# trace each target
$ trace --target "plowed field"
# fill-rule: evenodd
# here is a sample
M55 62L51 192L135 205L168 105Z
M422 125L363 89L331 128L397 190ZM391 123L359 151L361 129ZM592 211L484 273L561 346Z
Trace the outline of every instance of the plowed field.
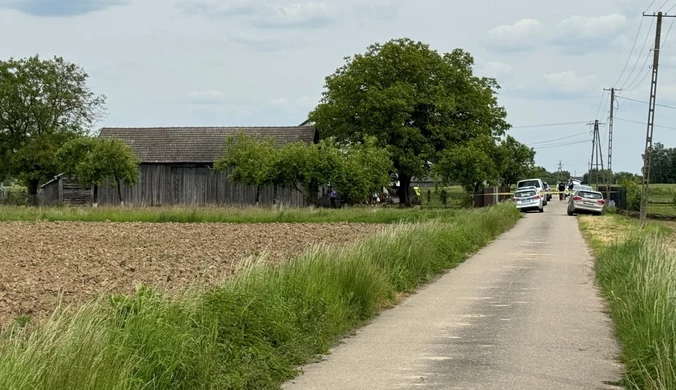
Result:
M18 314L27 314L36 319L43 319L54 310L60 293L65 304L82 303L103 292L132 292L137 284L141 283L170 290L184 287L194 282L205 284L214 283L231 274L239 263L249 256L266 252L270 261L280 261L300 253L317 243L345 244L367 236L379 230L381 226L370 224L163 224L144 223L10 222L0 224L0 325L8 325Z

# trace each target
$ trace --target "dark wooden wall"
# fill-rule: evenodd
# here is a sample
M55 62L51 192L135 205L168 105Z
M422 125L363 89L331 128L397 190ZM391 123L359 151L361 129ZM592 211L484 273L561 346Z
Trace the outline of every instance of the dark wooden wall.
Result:
M175 205L251 205L255 204L256 187L244 186L232 183L225 174L213 171L209 164L156 164L142 163L139 168L139 178L136 185L132 187L122 185L122 198L125 204L144 206ZM297 190L286 190L278 189L278 204L297 207L301 207L305 205L302 195ZM99 190L99 205L118 204L117 188L104 184ZM273 187L261 188L260 205L273 205Z
M75 180L62 177L46 185L43 189L42 203L45 205L56 205L60 204L67 205L84 205L91 204L92 200L92 193L91 189L81 187L79 183Z

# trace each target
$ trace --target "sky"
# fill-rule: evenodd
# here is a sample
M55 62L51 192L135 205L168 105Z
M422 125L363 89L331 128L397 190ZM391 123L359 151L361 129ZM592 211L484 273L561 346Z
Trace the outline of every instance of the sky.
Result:
M0 0L0 59L19 58L38 54L42 57L60 56L85 67L92 90L106 96L107 115L96 127L197 126L283 126L300 124L321 99L325 78L346 62L345 57L364 52L369 45L403 37L425 42L441 53L460 47L475 56L475 74L495 78L501 86L498 102L507 108L511 136L536 149L536 163L554 172L561 161L562 168L580 176L587 171L592 149L591 121L599 119L603 161L607 165L609 94L603 88L623 88L617 94L613 138L613 171L640 172L645 141L656 18L641 16L662 10L676 15L676 0L569 0L565 2L521 0L499 1L415 0L73 0ZM654 140L676 148L676 36L670 37L674 17L663 20Z

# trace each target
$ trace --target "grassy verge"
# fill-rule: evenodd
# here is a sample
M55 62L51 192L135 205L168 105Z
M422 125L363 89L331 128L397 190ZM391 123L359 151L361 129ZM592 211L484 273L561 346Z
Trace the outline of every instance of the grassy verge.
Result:
M0 389L258 389L279 388L280 384L296 375L296 368L328 350L342 336L376 316L379 311L396 303L397 298L461 262L469 255L515 224L520 217L513 205L508 204L487 209L457 212L452 222L430 221L424 223L394 225L370 239L341 248L318 247L293 261L275 268L265 267L255 262L218 287L199 292L189 292L177 297L170 297L142 287L135 297L114 296L107 304L89 304L74 314L59 311L44 325L32 330L13 330L0 337Z
M595 222L591 219L580 219L583 230L591 243L596 257L595 267L597 279L609 303L617 334L623 346L623 362L626 368L625 386L634 389L676 389L676 289L676 255L671 238L674 231L659 223L652 223L640 231L638 222L621 216L609 216ZM619 234L605 234L603 225L615 226Z
M453 209L429 210L406 209L393 207L356 207L341 209L280 208L252 207L151 207L110 207L88 208L58 207L22 207L0 206L0 221L61 221L112 222L159 222L190 223L217 222L224 223L318 223L341 222L368 223L420 222L432 219L452 220L458 211Z

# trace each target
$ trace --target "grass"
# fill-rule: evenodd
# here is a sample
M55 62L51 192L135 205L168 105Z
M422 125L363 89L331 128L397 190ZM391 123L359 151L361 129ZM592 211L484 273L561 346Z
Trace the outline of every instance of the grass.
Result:
M382 223L419 222L435 219L452 220L459 211L454 209L434 209L422 210L393 207L354 207L342 209L308 208L232 207L100 207L96 208L0 206L0 221L64 221L109 222L198 223L208 222L231 223L308 223L346 222L361 223Z
M516 223L520 216L511 203L486 209L457 212L451 222L435 220L422 223L393 225L370 239L339 248L316 247L293 261L274 268L262 266L260 261L255 261L219 286L205 291L188 291L178 296L166 296L143 286L135 296L117 296L84 306L75 313L60 309L45 325L6 332L0 339L0 388L5 389L255 389L274 389L296 375L298 367L325 353L343 336L376 316L380 311L397 303L398 298L457 264Z
M651 223L644 229L639 229L638 222L617 215L605 217L606 223L618 226L622 233L611 239L605 237L599 224L590 223L591 219L581 219L581 226L592 245L596 258L595 267L597 279L609 303L617 334L623 346L622 360L626 368L624 385L628 388L647 390L676 389L676 290L676 248L673 244L674 231L660 223Z

